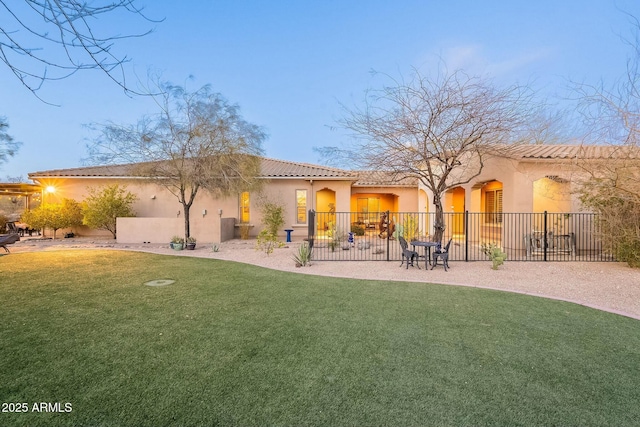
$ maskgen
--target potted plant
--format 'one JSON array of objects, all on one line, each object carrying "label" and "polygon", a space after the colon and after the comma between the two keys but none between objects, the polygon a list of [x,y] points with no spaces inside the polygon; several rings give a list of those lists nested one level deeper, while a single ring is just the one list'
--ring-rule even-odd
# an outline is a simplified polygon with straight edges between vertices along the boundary
[{"label": "potted plant", "polygon": [[185,248],[188,250],[194,250],[196,246],[196,238],[192,236],[189,236],[186,240],[186,244]]},{"label": "potted plant", "polygon": [[170,244],[171,248],[175,250],[182,250],[184,245],[184,238],[181,237],[176,235],[172,237]]}]

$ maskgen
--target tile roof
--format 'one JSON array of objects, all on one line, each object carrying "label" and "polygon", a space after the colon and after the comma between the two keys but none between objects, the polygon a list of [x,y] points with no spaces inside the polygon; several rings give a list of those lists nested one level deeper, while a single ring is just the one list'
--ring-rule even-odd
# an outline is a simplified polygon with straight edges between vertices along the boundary
[{"label": "tile roof", "polygon": [[509,157],[524,159],[534,159],[538,160],[543,159],[605,159],[628,158],[640,158],[640,152],[625,146],[607,145],[522,145],[505,149],[505,154]]},{"label": "tile roof", "polygon": [[[346,179],[356,180],[356,175],[354,172],[341,169],[309,164],[266,158],[262,158],[261,167],[263,178],[312,178],[335,179]],[[134,177],[133,171],[133,167],[139,164],[126,164],[122,165],[111,165],[80,167],[80,168],[59,169],[29,173],[29,178],[34,179],[52,177],[74,177],[78,178],[85,177],[101,178],[106,177]]]},{"label": "tile roof", "polygon": [[357,171],[358,179],[354,186],[362,187],[383,186],[414,187],[418,185],[418,181],[417,178],[409,176],[400,176],[392,172],[382,171]]},{"label": "tile roof", "polygon": [[261,166],[263,178],[296,178],[300,177],[307,178],[343,179],[354,180],[358,177],[355,172],[342,169],[304,163],[280,160],[267,158],[263,158]]},{"label": "tile roof", "polygon": [[[355,186],[417,186],[418,182],[416,178],[399,176],[390,172],[380,171],[354,171],[312,164],[281,160],[261,157],[261,163],[262,177],[268,179],[289,179],[293,178],[308,179],[328,179],[353,181]],[[608,145],[520,145],[512,147],[505,146],[494,148],[493,154],[521,160],[576,159],[593,159],[640,158],[640,150],[629,151],[628,147]],[[29,178],[33,179],[57,177],[96,178],[119,178],[136,177],[133,173],[133,167],[140,164],[90,166],[84,167],[52,170],[29,173]]]}]

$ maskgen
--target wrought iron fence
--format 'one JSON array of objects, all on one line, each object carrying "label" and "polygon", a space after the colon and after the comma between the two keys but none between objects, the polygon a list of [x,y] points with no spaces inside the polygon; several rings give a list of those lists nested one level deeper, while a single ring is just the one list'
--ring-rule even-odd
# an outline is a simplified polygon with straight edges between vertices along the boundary
[{"label": "wrought iron fence", "polygon": [[[507,260],[522,261],[615,261],[614,248],[605,246],[599,238],[597,214],[587,213],[503,213],[499,216],[480,213],[444,213],[445,229],[441,244],[445,245],[451,239],[449,261],[476,261],[489,259],[482,249],[485,245],[494,244],[502,248],[507,255]],[[321,212],[309,211],[308,237],[314,248],[313,258],[317,260],[356,261],[400,261],[402,252],[397,239],[401,235],[409,242],[417,240],[432,240],[435,213],[395,212],[381,212],[374,215],[368,214],[364,217],[356,212]]]}]

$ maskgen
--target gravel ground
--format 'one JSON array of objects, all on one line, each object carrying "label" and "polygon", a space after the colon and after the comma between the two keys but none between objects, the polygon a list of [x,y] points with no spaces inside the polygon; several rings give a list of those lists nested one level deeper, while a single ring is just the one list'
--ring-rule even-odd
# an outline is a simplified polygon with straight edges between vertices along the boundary
[{"label": "gravel ground", "polygon": [[640,320],[640,269],[631,269],[624,263],[601,262],[507,262],[496,271],[492,270],[490,262],[450,262],[450,269],[446,273],[440,266],[433,270],[399,267],[399,262],[361,261],[317,261],[308,266],[296,268],[292,256],[300,242],[294,242],[285,247],[276,249],[270,256],[254,249],[255,241],[234,240],[221,244],[219,252],[213,252],[210,244],[201,244],[193,251],[174,251],[166,245],[156,244],[118,244],[111,240],[84,238],[54,240],[24,239],[9,247],[12,253],[67,249],[93,248],[131,250],[178,256],[191,256],[244,262],[268,268],[305,274],[365,279],[440,283],[509,291],[567,301],[619,314]]}]

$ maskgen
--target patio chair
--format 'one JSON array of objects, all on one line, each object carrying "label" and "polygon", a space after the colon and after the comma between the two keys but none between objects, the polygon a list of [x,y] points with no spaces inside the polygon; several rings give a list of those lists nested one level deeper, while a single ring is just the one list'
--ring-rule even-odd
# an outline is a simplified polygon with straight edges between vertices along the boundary
[{"label": "patio chair", "polygon": [[[412,267],[415,266],[420,269],[418,261],[420,255],[415,251],[409,249],[407,241],[401,235],[398,239],[402,249],[402,262],[400,266],[402,266],[406,259],[406,269],[408,269],[410,262]],[[414,258],[416,261],[415,265],[414,264]]]},{"label": "patio chair", "polygon": [[20,230],[19,229],[16,225],[15,222],[7,222],[6,225],[7,230],[9,234],[20,234]]},{"label": "patio chair", "polygon": [[12,244],[21,239],[17,233],[12,233],[10,234],[6,234],[0,235],[0,247],[4,248],[4,249],[6,253],[10,253],[9,249],[7,247],[8,244]]},{"label": "patio chair", "polygon": [[449,239],[449,240],[445,247],[437,247],[433,254],[433,262],[431,270],[437,265],[438,258],[442,259],[442,263],[446,272],[448,268],[448,259],[449,251],[452,240],[453,239]]}]

